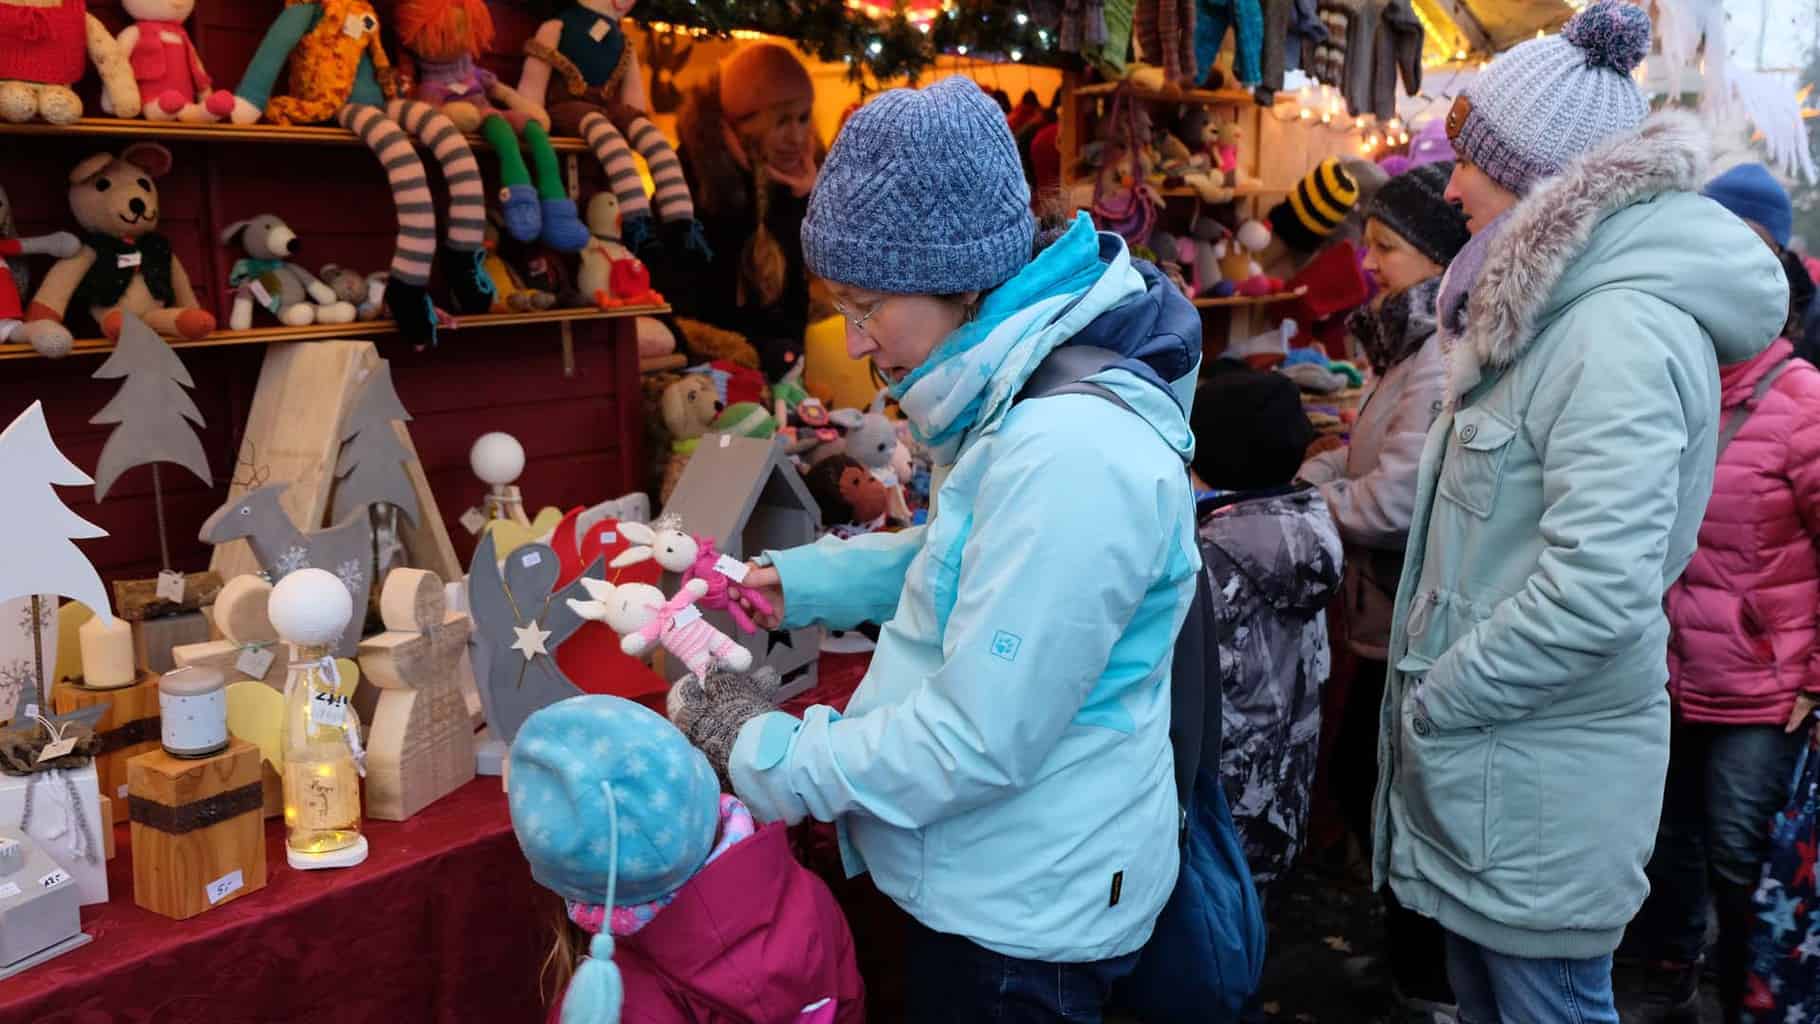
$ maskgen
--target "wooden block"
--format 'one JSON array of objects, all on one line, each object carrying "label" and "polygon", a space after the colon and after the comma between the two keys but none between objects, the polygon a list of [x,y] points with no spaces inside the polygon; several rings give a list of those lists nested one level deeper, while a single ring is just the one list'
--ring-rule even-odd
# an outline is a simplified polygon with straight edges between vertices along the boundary
[{"label": "wooden block", "polygon": [[233,739],[225,751],[204,759],[178,759],[158,749],[134,758],[129,765],[130,809],[135,901],[142,908],[181,920],[262,889],[266,882],[266,849],[259,751],[249,743]]},{"label": "wooden block", "polygon": [[447,611],[443,581],[432,572],[398,568],[387,576],[379,604],[388,631],[363,641],[359,649],[361,672],[380,690],[368,742],[366,793],[368,817],[403,821],[473,778],[475,767],[472,727],[457,675],[471,630],[467,616]]},{"label": "wooden block", "polygon": [[116,856],[116,834],[115,827],[116,821],[113,810],[114,802],[109,796],[104,794],[99,797],[100,803],[104,850],[104,859],[111,860]]},{"label": "wooden block", "polygon": [[199,610],[132,622],[136,662],[141,671],[161,674],[177,667],[173,653],[174,647],[206,642],[209,634],[208,622]]},{"label": "wooden block", "polygon": [[[273,586],[261,577],[248,575],[234,578],[225,585],[209,611],[213,628],[223,635],[223,639],[176,646],[172,651],[173,661],[180,667],[199,666],[221,671],[228,683],[256,679],[281,690],[285,677],[286,652],[269,620],[267,607]],[[272,655],[263,674],[256,677],[241,670],[242,656],[248,654],[247,645],[256,645],[254,655],[262,649]]]},{"label": "wooden block", "polygon": [[[273,483],[289,483],[280,500],[292,521],[312,530],[324,522],[340,448],[343,421],[361,387],[362,376],[379,364],[374,344],[364,341],[328,341],[269,345],[237,458],[242,462],[229,489],[228,501],[237,502],[257,486]],[[225,579],[258,572],[261,568],[248,543],[239,540],[216,545],[209,567]]]},{"label": "wooden block", "polygon": [[145,674],[131,686],[108,690],[91,690],[70,682],[59,683],[54,690],[53,707],[59,715],[98,705],[107,705],[94,729],[101,742],[101,752],[95,760],[100,793],[112,800],[115,817],[106,820],[106,827],[125,819],[126,805],[123,798],[128,782],[128,761],[149,750],[161,749],[161,725],[157,675]]},{"label": "wooden block", "polygon": [[185,612],[195,612],[215,601],[223,585],[223,577],[211,571],[186,574],[184,600],[177,604],[158,597],[156,593],[157,580],[117,580],[114,584],[116,616],[134,622]]}]

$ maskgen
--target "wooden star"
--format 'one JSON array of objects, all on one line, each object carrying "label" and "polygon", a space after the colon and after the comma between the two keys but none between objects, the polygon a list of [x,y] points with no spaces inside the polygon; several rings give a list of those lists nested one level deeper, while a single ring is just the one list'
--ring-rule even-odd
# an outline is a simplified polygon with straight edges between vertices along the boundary
[{"label": "wooden star", "polygon": [[546,642],[552,635],[551,631],[543,629],[534,621],[526,625],[513,627],[516,639],[510,648],[520,651],[527,662],[540,654],[547,655]]}]

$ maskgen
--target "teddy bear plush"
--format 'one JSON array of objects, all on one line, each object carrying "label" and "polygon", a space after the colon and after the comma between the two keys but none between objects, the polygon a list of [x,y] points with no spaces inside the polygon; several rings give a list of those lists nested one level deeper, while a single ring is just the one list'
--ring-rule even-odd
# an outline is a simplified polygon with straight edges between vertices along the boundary
[{"label": "teddy bear plush", "polygon": [[378,319],[383,312],[383,300],[387,276],[382,270],[362,275],[358,271],[331,263],[323,266],[318,276],[335,294],[338,301],[352,304],[356,309],[356,319],[362,323]]},{"label": "teddy bear plush", "polygon": [[229,323],[232,330],[248,330],[256,305],[289,326],[349,323],[356,319],[357,307],[351,302],[341,300],[333,289],[299,265],[291,262],[302,242],[285,221],[275,215],[265,214],[230,224],[221,235],[222,245],[239,246],[245,255],[232,266],[228,283],[236,292]]},{"label": "teddy bear plush", "polygon": [[103,23],[87,10],[85,0],[0,0],[0,95],[0,119],[18,123],[39,119],[55,124],[70,124],[82,117],[83,103],[72,88],[83,76],[89,62],[97,68],[109,106],[121,117],[138,117],[141,97],[128,61]]},{"label": "teddy bear plush", "polygon": [[64,319],[72,304],[91,313],[107,338],[117,338],[125,313],[132,313],[163,335],[197,340],[215,330],[215,317],[201,308],[185,268],[173,252],[168,239],[157,231],[161,210],[155,179],[168,172],[173,162],[169,150],[152,142],[128,146],[119,156],[100,152],[80,162],[69,174],[69,203],[82,232],[82,249],[53,265],[34,297],[21,331],[35,346],[69,344]]},{"label": "teddy bear plush", "polygon": [[[118,55],[129,64],[138,89],[143,116],[149,120],[212,124],[230,115],[235,107],[233,93],[216,89],[184,24],[194,11],[195,0],[123,0],[122,7],[135,22],[123,30],[117,40]],[[111,95],[104,93],[101,101],[104,112],[114,113]]]}]

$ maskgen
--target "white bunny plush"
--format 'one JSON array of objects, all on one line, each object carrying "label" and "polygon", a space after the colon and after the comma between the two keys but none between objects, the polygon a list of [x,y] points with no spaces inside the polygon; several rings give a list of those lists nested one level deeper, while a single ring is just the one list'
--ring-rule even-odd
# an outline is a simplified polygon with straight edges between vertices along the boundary
[{"label": "white bunny plush", "polygon": [[618,528],[621,534],[634,544],[612,560],[609,567],[618,568],[654,559],[666,571],[682,574],[695,564],[700,548],[699,543],[683,529],[681,518],[670,513],[659,517],[651,524],[621,521]]},{"label": "white bunny plush", "polygon": [[584,576],[581,581],[591,601],[567,600],[572,611],[588,620],[604,622],[622,637],[621,648],[628,656],[641,656],[656,642],[684,663],[690,672],[705,683],[709,670],[717,665],[736,671],[746,671],[752,663],[752,653],[707,622],[693,605],[709,590],[706,581],[692,580],[668,601],[657,587],[640,583],[613,584]]}]

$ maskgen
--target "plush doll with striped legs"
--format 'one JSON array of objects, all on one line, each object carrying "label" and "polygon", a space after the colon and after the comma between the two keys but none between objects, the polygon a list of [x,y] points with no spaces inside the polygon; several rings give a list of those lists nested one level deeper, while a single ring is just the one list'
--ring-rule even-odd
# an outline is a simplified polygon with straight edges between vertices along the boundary
[{"label": "plush doll with striped legs", "polygon": [[[650,107],[635,54],[619,24],[637,0],[579,0],[543,25],[524,49],[527,57],[517,91],[526,100],[547,110],[558,132],[582,135],[604,167],[621,207],[623,240],[630,250],[649,264],[666,255],[702,262],[712,259],[680,164],[672,147],[648,117]],[[650,206],[626,141],[645,159],[654,183],[658,219],[662,222],[663,238],[653,226]]]},{"label": "plush doll with striped legs", "polygon": [[[463,131],[482,133],[497,154],[500,166],[502,218],[506,232],[519,241],[540,240],[560,252],[580,252],[590,236],[565,188],[548,132],[549,115],[474,61],[492,42],[494,25],[485,0],[401,0],[395,7],[398,36],[417,64],[416,98],[437,107]],[[533,163],[528,170],[519,143],[520,131]]]}]

